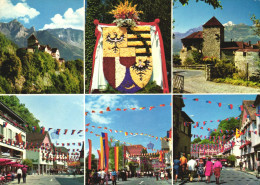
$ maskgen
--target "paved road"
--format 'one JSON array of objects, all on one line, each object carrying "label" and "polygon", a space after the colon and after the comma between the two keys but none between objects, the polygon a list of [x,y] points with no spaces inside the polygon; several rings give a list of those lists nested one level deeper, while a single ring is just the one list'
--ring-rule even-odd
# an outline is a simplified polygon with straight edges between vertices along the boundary
[{"label": "paved road", "polygon": [[190,93],[260,93],[260,89],[242,86],[233,85],[229,84],[221,83],[217,83],[205,80],[205,71],[199,70],[178,69],[177,69],[173,69],[175,75],[177,73],[184,76],[184,91]]},{"label": "paved road", "polygon": [[[172,185],[172,183],[171,179],[166,181],[167,180],[162,180],[156,181],[156,179],[154,177],[150,178],[144,177],[142,178],[128,178],[127,181],[117,181],[117,185]],[[112,183],[110,180],[109,185],[113,184]]]},{"label": "paved road", "polygon": [[[71,176],[63,175],[29,175],[27,176],[26,185],[84,185],[84,179],[83,175],[74,177],[75,176],[69,175]],[[9,184],[17,184],[18,180],[16,178],[15,181],[8,183]],[[21,184],[23,184],[22,182]]]},{"label": "paved road", "polygon": [[[244,172],[236,171],[235,169],[229,168],[227,168],[222,170],[220,180],[220,184],[229,185],[260,185],[260,179],[257,179],[254,175],[248,174]],[[197,178],[194,179],[194,182],[179,183],[181,182],[175,183],[174,184],[196,185],[201,185],[206,184],[205,181],[205,177],[203,177],[203,182],[197,182]],[[214,175],[211,177],[211,181],[210,184],[212,184],[212,185],[216,183]]]}]

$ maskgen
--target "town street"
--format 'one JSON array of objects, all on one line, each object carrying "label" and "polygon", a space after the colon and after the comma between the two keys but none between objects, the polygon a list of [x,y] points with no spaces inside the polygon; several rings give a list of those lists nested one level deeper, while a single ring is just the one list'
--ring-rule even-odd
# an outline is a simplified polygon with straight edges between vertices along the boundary
[{"label": "town street", "polygon": [[[233,185],[259,185],[260,183],[260,179],[257,179],[255,175],[247,174],[248,173],[238,171],[233,168],[226,168],[222,170],[220,180],[220,184]],[[193,182],[185,182],[187,183],[180,182],[180,180],[176,183],[174,181],[174,184],[179,184],[191,185],[195,185],[206,184],[205,181],[205,177],[203,177],[203,182],[197,182],[197,178],[195,178]],[[216,184],[215,178],[214,175],[211,178],[211,183],[209,184]]]},{"label": "town street", "polygon": [[[28,175],[26,181],[26,185],[64,185],[83,185],[84,183],[84,176],[82,175],[77,175],[75,178],[73,175],[67,176],[69,175]],[[7,184],[17,184],[18,182],[17,177],[15,180]],[[21,184],[23,184],[22,178],[21,180]]]},{"label": "town street", "polygon": [[[157,182],[155,177],[150,178],[144,177],[141,178],[128,178],[127,181],[121,181],[121,178],[120,181],[117,181],[117,185],[140,185],[138,184],[143,185],[170,185],[172,184],[172,180],[170,179],[166,181],[167,180],[158,180]],[[112,184],[112,181],[109,181],[109,185]]]},{"label": "town street", "polygon": [[179,69],[174,68],[173,71],[173,75],[178,74],[184,76],[184,91],[188,93],[259,93],[260,89],[250,87],[233,85],[231,84],[220,83],[216,83],[211,81],[206,81],[205,76],[205,71],[201,70],[197,70]]}]

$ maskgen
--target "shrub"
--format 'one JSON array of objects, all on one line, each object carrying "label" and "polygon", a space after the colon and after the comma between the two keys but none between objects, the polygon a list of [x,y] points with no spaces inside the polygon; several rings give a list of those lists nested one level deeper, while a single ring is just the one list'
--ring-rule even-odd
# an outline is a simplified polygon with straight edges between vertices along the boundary
[{"label": "shrub", "polygon": [[236,71],[236,68],[234,64],[235,63],[230,62],[226,62],[222,60],[218,61],[217,61],[215,65],[213,70],[212,71],[212,77],[215,78],[225,78],[229,77],[231,78],[233,77],[233,73],[237,72]]},{"label": "shrub", "polygon": [[181,60],[179,55],[173,55],[173,65],[181,65]]},{"label": "shrub", "polygon": [[192,51],[192,54],[193,60],[196,61],[194,62],[199,64],[203,63],[202,58],[202,53],[198,52],[200,51],[194,50],[196,51]]},{"label": "shrub", "polygon": [[184,62],[185,67],[187,65],[193,65],[194,64],[194,60],[191,58],[187,58]]}]

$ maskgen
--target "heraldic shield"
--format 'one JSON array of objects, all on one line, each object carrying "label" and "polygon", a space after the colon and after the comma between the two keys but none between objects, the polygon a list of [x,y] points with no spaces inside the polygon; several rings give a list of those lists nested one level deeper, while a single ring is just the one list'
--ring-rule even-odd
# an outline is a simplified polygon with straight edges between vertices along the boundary
[{"label": "heraldic shield", "polygon": [[[161,55],[161,50],[158,55],[153,55],[152,40],[153,39],[159,50],[161,49],[160,46],[158,37],[156,37],[156,30],[155,26],[147,25],[138,25],[135,27],[118,27],[114,25],[97,24],[96,31],[97,40],[93,60],[94,68],[92,74],[91,88],[90,92],[96,89],[100,90],[105,87],[107,83],[112,87],[122,93],[134,93],[146,86],[154,75],[153,81],[157,81],[157,85],[163,86],[163,73]],[[155,73],[153,61],[155,57],[160,58],[157,61],[157,73]]]}]

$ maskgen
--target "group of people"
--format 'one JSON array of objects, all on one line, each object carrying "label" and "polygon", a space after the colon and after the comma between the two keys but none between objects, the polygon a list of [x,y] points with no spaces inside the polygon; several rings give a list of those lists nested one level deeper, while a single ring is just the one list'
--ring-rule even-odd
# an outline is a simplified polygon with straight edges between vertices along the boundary
[{"label": "group of people", "polygon": [[206,158],[208,160],[200,158],[197,162],[192,155],[190,159],[189,162],[183,153],[181,157],[182,158],[176,158],[174,161],[174,169],[175,179],[176,183],[177,181],[179,174],[180,174],[182,180],[187,173],[188,173],[190,182],[192,182],[196,173],[198,176],[198,181],[203,181],[202,177],[206,177],[205,183],[210,183],[210,179],[213,174],[214,174],[216,180],[216,184],[219,184],[220,174],[221,176],[222,165],[218,158],[214,163],[211,161],[211,157]]},{"label": "group of people", "polygon": [[[91,172],[91,170],[87,170],[86,173],[86,180],[87,184],[92,185],[101,185],[105,184],[107,185],[109,180],[112,180],[112,184],[115,185],[116,185],[116,181],[118,176],[119,176],[118,171],[117,173],[114,169],[110,172],[103,170],[105,169],[100,170],[102,169],[96,170],[94,168]],[[123,181],[123,176],[122,179]]]},{"label": "group of people", "polygon": [[27,182],[26,181],[27,169],[24,165],[21,169],[21,167],[18,168],[16,172],[12,170],[13,171],[4,171],[6,170],[2,171],[1,169],[0,181],[2,182],[5,182],[14,181],[14,180],[17,176],[18,182],[19,185],[22,177],[23,179],[23,183]]}]

